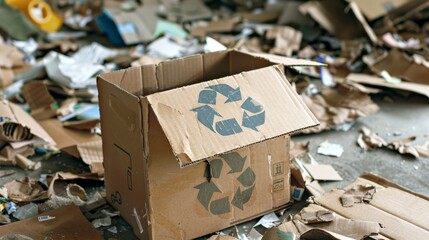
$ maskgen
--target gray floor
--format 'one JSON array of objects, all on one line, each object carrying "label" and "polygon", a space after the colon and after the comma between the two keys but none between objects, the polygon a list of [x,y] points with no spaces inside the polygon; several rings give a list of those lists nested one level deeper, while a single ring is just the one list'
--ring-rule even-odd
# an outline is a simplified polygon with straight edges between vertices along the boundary
[{"label": "gray floor", "polygon": [[[417,136],[416,144],[420,144],[429,140],[429,99],[421,96],[413,95],[407,98],[396,95],[388,95],[393,102],[384,100],[385,95],[379,95],[374,98],[381,107],[381,111],[373,115],[358,120],[352,129],[347,132],[329,131],[317,134],[296,136],[292,139],[296,141],[310,141],[311,154],[319,163],[332,165],[340,174],[344,180],[340,182],[331,182],[321,183],[325,190],[344,187],[353,182],[354,179],[364,172],[371,172],[389,179],[418,193],[429,195],[429,170],[429,159],[416,159],[412,157],[401,155],[388,149],[378,149],[364,153],[356,144],[360,126],[366,126],[387,140],[397,139],[413,135]],[[42,168],[30,173],[14,167],[0,167],[0,170],[11,169],[17,170],[15,174],[11,176],[0,178],[1,185],[14,179],[19,179],[26,176],[37,180],[42,173],[53,173],[57,171],[72,170],[82,170],[88,168],[81,161],[65,156],[60,155],[49,160],[42,160]],[[341,158],[328,157],[316,154],[317,146],[327,139],[331,142],[341,144],[345,150]],[[118,226],[119,234],[115,235],[105,232],[105,238],[114,237],[121,239],[135,239],[129,226],[119,218],[115,218],[114,223]],[[295,205],[287,214],[296,212],[305,205],[305,201]],[[402,136],[393,136],[393,132],[400,132]],[[253,226],[250,222],[247,226]]]},{"label": "gray floor", "polygon": [[[389,179],[394,182],[410,189],[420,194],[429,195],[429,159],[416,159],[413,157],[402,155],[388,149],[377,149],[366,152],[364,152],[357,146],[356,141],[361,126],[366,126],[388,141],[403,138],[410,136],[416,136],[417,138],[414,144],[421,144],[429,140],[429,99],[422,96],[413,95],[407,98],[390,95],[389,97],[393,102],[387,101],[381,96],[376,97],[376,102],[380,105],[381,109],[378,113],[359,119],[353,127],[347,132],[328,131],[323,133],[293,137],[297,141],[310,141],[310,151],[319,163],[330,164],[340,173],[344,180],[340,182],[321,183],[325,190],[336,188],[340,188],[348,185],[363,172],[371,172]],[[341,144],[345,150],[342,156],[338,158],[324,156],[316,154],[317,146],[325,140],[328,140],[333,143]],[[395,132],[401,133],[401,136],[393,136]]]}]

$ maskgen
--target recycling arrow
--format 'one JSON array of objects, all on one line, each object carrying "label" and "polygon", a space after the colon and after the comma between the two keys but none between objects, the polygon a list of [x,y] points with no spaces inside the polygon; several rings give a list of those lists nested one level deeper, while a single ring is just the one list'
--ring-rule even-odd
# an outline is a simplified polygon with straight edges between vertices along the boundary
[{"label": "recycling arrow", "polygon": [[248,156],[242,157],[236,152],[232,152],[230,153],[226,153],[221,156],[229,166],[231,170],[228,174],[232,173],[241,172],[243,168],[245,162]]},{"label": "recycling arrow", "polygon": [[200,203],[208,210],[208,207],[211,200],[212,196],[215,192],[220,192],[219,188],[212,182],[204,182],[194,187],[194,188],[199,189],[198,195],[197,197]]},{"label": "recycling arrow", "polygon": [[256,115],[250,116],[245,112],[243,113],[242,126],[245,127],[249,128],[255,131],[258,131],[257,127],[265,123],[265,111],[263,111],[263,112]]},{"label": "recycling arrow", "polygon": [[254,186],[251,187],[243,191],[242,192],[239,186],[238,188],[231,203],[238,208],[242,210],[243,210],[243,205],[249,201],[251,196],[253,192]]},{"label": "recycling arrow", "polygon": [[216,91],[211,90],[207,89],[204,89],[206,90],[202,90],[199,94],[199,98],[198,101],[199,103],[208,104],[212,104],[212,105],[216,104],[216,98],[217,94]]},{"label": "recycling arrow", "polygon": [[260,112],[264,109],[262,105],[252,98],[250,97],[248,97],[243,103],[241,106],[241,108],[248,111],[252,113],[258,113]]},{"label": "recycling arrow", "polygon": [[211,107],[207,105],[204,105],[193,109],[191,109],[192,111],[197,112],[197,119],[205,126],[214,132],[213,125],[214,120],[214,116],[216,116],[223,117],[218,113]]},{"label": "recycling arrow", "polygon": [[225,103],[233,102],[242,100],[240,89],[239,87],[235,88],[235,89],[226,84],[216,84],[218,85],[214,85],[207,87],[227,97],[227,101],[226,99]]}]

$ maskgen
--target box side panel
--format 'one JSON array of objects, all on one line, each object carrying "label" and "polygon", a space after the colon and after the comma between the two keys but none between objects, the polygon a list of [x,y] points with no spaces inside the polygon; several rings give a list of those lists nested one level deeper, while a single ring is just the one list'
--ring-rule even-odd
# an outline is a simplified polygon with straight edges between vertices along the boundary
[{"label": "box side panel", "polygon": [[143,94],[142,75],[142,68],[140,67],[132,67],[126,69],[112,72],[100,75],[103,79],[109,82],[118,86],[124,90],[136,96],[139,96]]},{"label": "box side panel", "polygon": [[[289,202],[289,170],[288,165],[289,161],[287,149],[289,138],[284,136],[247,147],[241,149],[235,152],[228,153],[196,165],[184,168],[180,168],[165,135],[154,114],[149,113],[149,142],[150,152],[148,162],[148,175],[150,187],[152,239],[189,239],[204,235],[230,226],[237,222],[257,216],[281,205]],[[273,177],[272,168],[281,162],[283,170],[277,167],[278,175]],[[282,184],[277,183],[275,191],[273,182],[278,179],[283,179],[283,187],[278,187]]]},{"label": "box side panel", "polygon": [[208,53],[203,55],[203,63],[204,77],[203,75],[204,81],[206,81],[211,80],[223,77],[228,76],[230,71],[229,72],[230,61],[229,52],[214,52],[212,53]]},{"label": "box side panel", "polygon": [[116,208],[120,211],[122,216],[133,226],[134,231],[139,238],[149,239],[146,209],[148,208],[146,198],[147,195],[145,169],[145,163],[143,155],[142,118],[140,102],[138,98],[124,91],[117,86],[99,78],[98,82],[101,122],[105,175],[105,181],[107,200]]},{"label": "box side panel", "polygon": [[239,74],[240,73],[245,71],[249,71],[261,68],[270,66],[275,65],[275,64],[263,58],[257,57],[251,55],[236,51],[231,51],[229,57],[230,55],[230,61],[229,59],[230,64],[229,69],[229,75]]},{"label": "box side panel", "polygon": [[163,91],[184,86],[189,85],[203,81],[203,59],[202,55],[197,55],[193,56],[187,57],[186,58],[169,61],[162,62],[157,66],[156,71],[156,75],[158,82],[158,91]]}]

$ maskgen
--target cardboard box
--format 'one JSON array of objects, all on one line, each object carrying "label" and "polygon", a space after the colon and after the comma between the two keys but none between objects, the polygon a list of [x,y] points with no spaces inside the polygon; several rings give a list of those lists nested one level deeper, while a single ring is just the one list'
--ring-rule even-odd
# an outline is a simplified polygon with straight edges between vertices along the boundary
[{"label": "cardboard box", "polygon": [[232,50],[193,56],[109,73],[98,76],[98,81],[106,188],[108,199],[113,206],[120,210],[122,216],[132,225],[137,236],[142,239],[192,239],[256,217],[286,205],[290,199],[289,178],[289,133],[316,125],[318,121],[305,105],[284,76],[284,66],[306,66],[323,65],[314,62],[268,55],[254,55]]}]

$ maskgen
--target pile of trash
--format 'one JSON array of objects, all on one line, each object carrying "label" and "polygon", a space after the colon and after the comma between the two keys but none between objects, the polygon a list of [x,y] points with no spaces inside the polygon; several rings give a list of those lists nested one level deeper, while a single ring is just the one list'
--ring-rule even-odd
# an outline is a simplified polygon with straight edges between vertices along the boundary
[{"label": "pile of trash", "polygon": [[[19,171],[40,173],[38,180],[27,177],[2,183],[0,190],[1,223],[0,234],[16,238],[14,231],[25,227],[32,237],[45,236],[49,232],[69,237],[76,233],[85,238],[100,239],[100,228],[108,238],[130,229],[118,229],[114,223],[120,216],[105,200],[103,159],[96,75],[120,69],[158,63],[165,60],[201,53],[233,49],[262,54],[266,53],[321,62],[328,67],[292,67],[287,69],[287,78],[321,124],[296,134],[313,134],[329,130],[348,131],[358,119],[378,112],[381,108],[372,100],[371,95],[382,93],[419,94],[429,98],[429,3],[424,0],[402,1],[323,1],[266,1],[252,0],[206,1],[194,0],[128,1],[110,0],[86,1],[0,0],[0,166],[7,170],[0,170],[0,179],[13,176]],[[380,233],[384,236],[395,237],[376,222],[345,219],[354,217],[321,202],[326,193],[317,181],[342,181],[341,177],[332,166],[319,164],[309,153],[308,144],[296,142],[291,145],[292,199],[303,202],[305,196],[311,195],[312,204],[293,216],[283,215],[285,211],[268,214],[246,231],[237,227],[231,232],[216,233],[208,239],[312,239],[323,234],[330,239],[354,239]],[[364,126],[356,143],[365,151],[383,147],[418,158],[429,158],[429,142],[416,146],[410,144],[415,137],[388,142]],[[79,159],[86,165],[84,169],[67,169],[54,173],[44,173],[43,167],[50,159],[67,155]],[[325,142],[318,147],[318,154],[340,157],[343,151],[342,146]],[[357,198],[367,200],[367,192],[359,197],[341,198],[341,203],[355,204]],[[377,187],[364,190],[372,191],[369,202]]]}]

